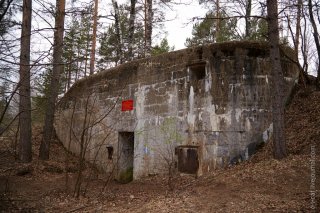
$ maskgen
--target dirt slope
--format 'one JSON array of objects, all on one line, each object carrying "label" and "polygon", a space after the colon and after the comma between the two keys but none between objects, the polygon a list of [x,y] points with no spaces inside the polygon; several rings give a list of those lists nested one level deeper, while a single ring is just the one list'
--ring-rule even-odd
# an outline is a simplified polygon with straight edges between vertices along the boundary
[{"label": "dirt slope", "polygon": [[[320,110],[320,91],[314,91],[311,87],[307,89],[300,89],[294,96],[286,111],[286,136],[288,144],[289,155],[286,159],[279,161],[272,159],[272,144],[269,143],[250,160],[234,166],[216,171],[198,178],[183,175],[175,178],[175,190],[171,191],[168,190],[166,177],[150,177],[143,180],[135,181],[128,184],[119,184],[113,181],[109,181],[108,177],[93,170],[88,165],[85,175],[86,192],[78,199],[73,198],[72,194],[76,171],[76,158],[71,156],[68,168],[68,184],[66,184],[65,163],[65,152],[58,142],[52,144],[51,160],[46,162],[37,161],[37,152],[41,137],[41,128],[36,128],[34,132],[34,159],[31,164],[23,165],[15,162],[14,156],[9,144],[1,140],[0,147],[0,212],[312,212],[310,192],[311,162],[315,160],[316,168],[316,182],[320,181],[319,168]],[[317,183],[316,201],[318,213],[320,208],[319,195],[319,183]],[[316,155],[311,155],[311,147],[315,147]]]}]

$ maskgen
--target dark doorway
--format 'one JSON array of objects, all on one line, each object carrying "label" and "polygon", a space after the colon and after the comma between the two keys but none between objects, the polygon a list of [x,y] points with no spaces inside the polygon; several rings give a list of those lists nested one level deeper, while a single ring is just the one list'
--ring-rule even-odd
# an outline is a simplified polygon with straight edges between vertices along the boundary
[{"label": "dark doorway", "polygon": [[199,62],[201,63],[197,63],[190,65],[189,64],[190,76],[192,81],[198,81],[204,79],[205,79],[206,73],[206,68],[205,70],[206,64],[206,62]]},{"label": "dark doorway", "polygon": [[178,164],[178,171],[183,173],[192,174],[197,174],[199,167],[199,161],[198,146],[179,146],[178,148],[177,146]]},{"label": "dark doorway", "polygon": [[119,161],[118,166],[119,170],[118,177],[118,181],[122,183],[127,183],[133,180],[133,170],[134,150],[134,132],[119,132]]}]

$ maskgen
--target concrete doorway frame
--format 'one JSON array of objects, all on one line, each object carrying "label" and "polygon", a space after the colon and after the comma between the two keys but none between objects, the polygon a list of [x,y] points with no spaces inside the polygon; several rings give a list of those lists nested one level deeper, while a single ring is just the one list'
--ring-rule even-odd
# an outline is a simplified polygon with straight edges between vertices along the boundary
[{"label": "concrete doorway frame", "polygon": [[133,173],[134,153],[134,132],[122,131],[123,132],[118,132],[118,169],[117,180],[122,183],[127,183],[132,181],[133,179]]}]

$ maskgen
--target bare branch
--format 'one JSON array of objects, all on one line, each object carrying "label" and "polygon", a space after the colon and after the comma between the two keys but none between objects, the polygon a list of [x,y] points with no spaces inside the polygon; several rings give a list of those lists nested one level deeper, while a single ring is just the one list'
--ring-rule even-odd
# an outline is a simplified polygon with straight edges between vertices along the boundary
[{"label": "bare branch", "polygon": [[267,18],[263,16],[259,16],[255,15],[250,16],[238,15],[239,16],[234,16],[218,17],[206,17],[202,18],[200,17],[195,17],[192,19],[193,21],[196,20],[205,20],[205,19],[220,20],[232,19],[237,18],[253,18],[262,19],[266,20]]}]

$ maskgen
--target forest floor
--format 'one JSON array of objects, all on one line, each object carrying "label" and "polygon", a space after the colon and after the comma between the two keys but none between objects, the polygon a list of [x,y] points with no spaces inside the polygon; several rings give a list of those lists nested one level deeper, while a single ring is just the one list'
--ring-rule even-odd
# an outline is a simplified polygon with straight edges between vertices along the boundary
[{"label": "forest floor", "polygon": [[[67,176],[65,172],[66,164],[66,152],[58,142],[54,142],[51,146],[51,159],[45,162],[38,160],[38,150],[42,135],[40,127],[35,127],[33,135],[33,161],[29,164],[22,164],[16,161],[10,143],[2,138],[0,145],[0,212],[144,212],[283,212],[320,212],[320,179],[319,172],[320,163],[319,159],[320,139],[320,92],[310,88],[297,91],[286,111],[286,135],[289,155],[286,159],[278,161],[272,158],[272,143],[268,143],[248,161],[209,173],[197,178],[189,175],[180,175],[175,178],[174,187],[172,191],[168,189],[167,178],[163,176],[154,176],[124,184],[116,183],[105,175],[95,171],[88,165],[85,170],[84,177],[83,191],[79,198],[73,198],[73,190],[76,177],[76,157],[71,157],[68,164]],[[317,188],[315,199],[311,198],[312,183]],[[315,183],[311,181],[311,175],[317,171]],[[314,170],[311,166],[312,162],[317,166]]]}]

